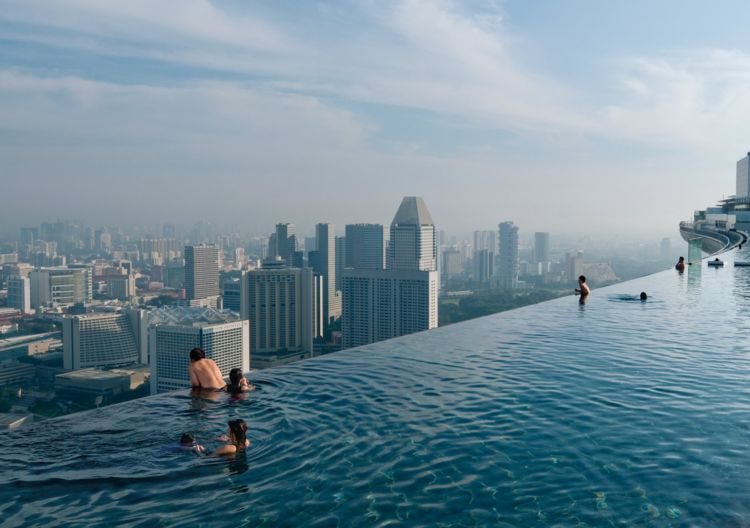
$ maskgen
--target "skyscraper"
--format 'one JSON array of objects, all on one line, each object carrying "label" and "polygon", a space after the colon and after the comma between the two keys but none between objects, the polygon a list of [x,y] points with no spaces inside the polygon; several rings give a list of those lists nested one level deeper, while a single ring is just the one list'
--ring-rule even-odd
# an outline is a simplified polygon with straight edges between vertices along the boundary
[{"label": "skyscraper", "polygon": [[185,246],[184,256],[185,260],[185,279],[186,299],[193,304],[203,304],[216,307],[218,302],[219,292],[218,249],[211,245],[196,245],[194,246]]},{"label": "skyscraper", "polygon": [[750,196],[750,151],[748,155],[737,161],[736,168],[736,195],[738,198]]},{"label": "skyscraper", "polygon": [[269,239],[269,257],[281,257],[288,267],[292,265],[294,254],[297,249],[297,239],[294,233],[294,225],[289,223],[277,223],[275,233]]},{"label": "skyscraper", "polygon": [[148,347],[150,358],[150,381],[152,394],[190,387],[190,379],[188,373],[189,353],[192,348],[199,347],[205,351],[206,357],[214,360],[225,379],[232,368],[240,368],[244,372],[250,369],[249,330],[249,321],[238,320],[235,314],[202,307],[164,307],[149,313]]},{"label": "skyscraper", "polygon": [[315,272],[320,273],[323,278],[323,286],[324,290],[323,301],[323,314],[326,327],[330,324],[333,319],[338,318],[341,314],[340,298],[337,294],[336,283],[336,258],[335,225],[328,223],[320,223],[316,225],[316,238],[317,254],[315,254],[311,262],[311,266]]},{"label": "skyscraper", "polygon": [[241,318],[250,321],[251,331],[252,368],[264,368],[310,357],[313,349],[313,339],[316,335],[315,325],[316,319],[315,288],[313,271],[309,268],[304,269],[283,267],[284,268],[264,268],[243,272],[241,291]]},{"label": "skyscraper", "polygon": [[342,275],[343,287],[343,303],[342,326],[344,347],[352,347],[436,327],[438,323],[438,310],[437,299],[439,286],[436,258],[435,226],[424,202],[419,197],[405,197],[391,224],[391,240],[388,269],[345,269]]},{"label": "skyscraper", "polygon": [[369,269],[380,270],[385,269],[386,265],[385,254],[385,246],[386,234],[385,227],[381,224],[351,224],[345,226],[346,238],[345,267],[357,269]]},{"label": "skyscraper", "polygon": [[496,283],[499,288],[506,289],[512,289],[517,287],[519,266],[519,250],[518,227],[514,225],[512,221],[507,221],[499,224],[499,245],[498,264],[496,272]]},{"label": "skyscraper", "polygon": [[536,274],[543,275],[549,271],[549,265],[550,259],[549,252],[550,236],[548,232],[535,232],[534,237],[534,266]]},{"label": "skyscraper", "polygon": [[473,275],[475,281],[485,284],[490,282],[494,274],[495,268],[495,262],[497,251],[497,236],[495,231],[481,230],[483,231],[475,231],[473,235]]},{"label": "skyscraper", "polygon": [[31,313],[31,285],[30,278],[16,275],[12,275],[8,278],[7,285],[8,294],[7,301],[9,307],[18,309],[23,313]]},{"label": "skyscraper", "polygon": [[390,226],[390,240],[388,270],[400,270],[437,271],[437,245],[435,225],[422,197],[405,196]]}]

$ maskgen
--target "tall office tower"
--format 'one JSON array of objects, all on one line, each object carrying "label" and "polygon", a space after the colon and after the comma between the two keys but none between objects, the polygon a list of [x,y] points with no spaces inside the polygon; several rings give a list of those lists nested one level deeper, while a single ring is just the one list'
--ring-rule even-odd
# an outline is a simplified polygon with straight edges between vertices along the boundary
[{"label": "tall office tower", "polygon": [[294,253],[297,249],[297,239],[294,233],[294,225],[289,223],[277,223],[273,239],[273,244],[269,238],[269,257],[280,256],[288,266],[292,264]]},{"label": "tall office tower", "polygon": [[346,238],[345,268],[372,269],[381,270],[386,268],[386,255],[385,248],[386,234],[385,227],[380,224],[351,224],[345,226]]},{"label": "tall office tower", "polygon": [[144,310],[128,310],[120,313],[95,313],[63,317],[63,367],[67,370],[75,370],[92,367],[111,367],[138,363],[147,364],[148,358],[144,343],[140,338],[144,321]]},{"label": "tall office tower", "polygon": [[196,347],[201,348],[206,352],[206,357],[214,360],[225,378],[233,368],[241,368],[245,373],[250,367],[250,352],[249,348],[250,334],[248,321],[239,320],[236,314],[203,307],[164,307],[149,313],[148,345],[150,361],[150,388],[152,394],[191,387],[188,373],[189,351]]},{"label": "tall office tower", "polygon": [[736,194],[737,198],[750,196],[750,151],[748,155],[737,161],[736,168]]},{"label": "tall office tower", "polygon": [[234,249],[234,259],[235,269],[242,269],[246,263],[245,248],[239,247]]},{"label": "tall office tower", "polygon": [[323,318],[327,327],[331,323],[333,319],[338,318],[341,314],[340,298],[337,294],[336,281],[336,261],[335,228],[334,224],[324,223],[320,223],[316,225],[316,241],[317,253],[313,255],[312,259],[310,264],[314,271],[320,274],[323,278],[324,295],[323,300]]},{"label": "tall office tower", "polygon": [[458,277],[462,275],[464,270],[464,265],[462,253],[456,249],[448,249],[443,252],[443,264],[441,271],[445,279]]},{"label": "tall office tower", "polygon": [[341,291],[341,273],[345,267],[346,249],[346,240],[345,236],[336,236],[335,241],[335,287],[337,291]]},{"label": "tall office tower", "polygon": [[233,277],[233,278],[226,280],[222,283],[222,298],[223,308],[238,313],[241,311],[241,277]]},{"label": "tall office tower", "polygon": [[671,257],[671,239],[665,236],[660,242],[660,257],[663,259],[667,259]]},{"label": "tall office tower", "polygon": [[566,256],[565,271],[566,279],[571,282],[576,281],[580,275],[584,274],[584,268],[585,264],[583,251],[579,250],[575,255],[568,253]]},{"label": "tall office tower", "polygon": [[404,197],[398,210],[391,224],[388,269],[409,271],[413,270],[422,271],[437,271],[437,246],[435,225],[422,197]]},{"label": "tall office tower", "polygon": [[550,237],[549,232],[535,232],[534,237],[534,270],[537,275],[544,275],[549,271],[550,257],[549,253]]},{"label": "tall office tower", "polygon": [[311,356],[315,332],[316,313],[314,275],[310,268],[285,268],[263,268],[243,273],[241,291],[241,318],[249,321],[252,329],[250,347],[253,355],[251,364],[252,368],[265,368],[298,360]]},{"label": "tall office tower", "polygon": [[438,306],[437,301],[439,286],[434,222],[422,199],[417,197],[405,197],[392,221],[389,254],[389,269],[345,269],[342,275],[343,286],[343,305],[342,326],[344,347],[357,346],[436,327],[438,323]]},{"label": "tall office tower", "polygon": [[92,301],[92,281],[91,268],[85,267],[74,269],[60,267],[58,268],[44,268],[32,270],[29,274],[31,289],[31,307],[35,308],[52,305],[57,306],[66,306],[81,302],[88,303]]},{"label": "tall office tower", "polygon": [[106,281],[108,293],[110,298],[125,301],[129,301],[136,296],[135,278],[131,275],[127,274],[123,274],[119,275],[113,275],[107,276]]},{"label": "tall office tower", "polygon": [[307,252],[313,251],[317,250],[316,239],[314,236],[312,237],[304,237],[304,250]]},{"label": "tall office tower", "polygon": [[196,246],[185,246],[184,254],[185,262],[185,280],[186,298],[190,304],[195,305],[202,304],[207,306],[216,307],[218,303],[219,293],[218,249],[212,245],[198,245]]},{"label": "tall office tower", "polygon": [[497,251],[496,233],[493,231],[482,230],[473,232],[473,274],[474,280],[480,283],[489,283],[494,274],[494,262]]},{"label": "tall office tower", "polygon": [[16,275],[11,275],[7,281],[7,287],[8,295],[7,299],[8,307],[17,309],[24,313],[31,313],[31,295],[30,278]]},{"label": "tall office tower", "polygon": [[494,274],[494,266],[496,255],[487,249],[481,249],[473,251],[473,266],[474,270],[473,275],[475,281],[482,284],[489,284]]},{"label": "tall office tower", "polygon": [[519,250],[518,227],[514,225],[512,221],[499,223],[499,250],[496,274],[496,283],[499,288],[506,289],[512,289],[517,287],[519,267]]},{"label": "tall office tower", "polygon": [[355,347],[387,339],[438,327],[438,271],[368,270],[346,268],[343,273],[343,309],[342,322],[343,344],[345,348]]},{"label": "tall office tower", "polygon": [[27,228],[20,228],[19,252],[22,257],[26,259],[29,259],[34,250],[36,242],[39,238],[39,232],[38,228],[27,227]]}]

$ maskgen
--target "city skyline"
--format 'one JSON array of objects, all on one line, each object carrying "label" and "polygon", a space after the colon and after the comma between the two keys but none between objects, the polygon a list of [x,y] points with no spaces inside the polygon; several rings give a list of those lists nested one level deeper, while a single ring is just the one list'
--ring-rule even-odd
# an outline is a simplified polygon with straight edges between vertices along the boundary
[{"label": "city skyline", "polygon": [[[0,14],[0,32],[7,43],[0,54],[0,111],[4,125],[0,146],[5,165],[3,219],[4,230],[28,224],[42,209],[51,217],[101,223],[114,216],[149,223],[167,217],[182,223],[200,217],[212,222],[271,226],[282,217],[306,227],[296,216],[314,224],[316,215],[333,224],[384,222],[393,196],[421,194],[445,229],[467,232],[476,226],[492,226],[499,213],[534,232],[553,222],[562,232],[674,234],[673,218],[686,218],[710,196],[727,195],[733,180],[730,158],[746,150],[742,135],[750,108],[742,102],[750,69],[750,53],[739,24],[749,7],[737,1],[720,12],[681,3],[631,3],[626,6],[545,6],[544,11],[518,2],[491,4],[447,2],[319,3],[312,5],[185,1],[176,9],[169,3],[102,4],[76,0],[53,3],[7,0]],[[681,31],[666,31],[678,17]]]}]

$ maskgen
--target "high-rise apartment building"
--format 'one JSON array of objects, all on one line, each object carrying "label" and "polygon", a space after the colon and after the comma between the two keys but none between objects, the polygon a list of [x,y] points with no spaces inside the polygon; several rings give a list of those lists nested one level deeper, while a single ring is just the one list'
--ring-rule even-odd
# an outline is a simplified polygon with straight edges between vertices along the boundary
[{"label": "high-rise apartment building", "polygon": [[351,347],[437,327],[438,321],[438,307],[437,302],[439,286],[437,267],[437,250],[433,220],[423,200],[417,197],[405,197],[402,202],[392,222],[389,252],[389,269],[345,269],[342,275],[343,287],[343,304],[342,327],[344,346]]},{"label": "high-rise apartment building", "polygon": [[316,245],[317,249],[310,264],[314,271],[323,277],[323,286],[324,290],[323,299],[323,316],[326,326],[341,315],[341,310],[340,297],[337,293],[336,282],[336,246],[335,225],[328,223],[320,223],[316,225]]},{"label": "high-rise apartment building", "polygon": [[16,275],[11,275],[7,281],[7,285],[8,295],[7,299],[8,307],[17,309],[26,314],[31,313],[31,283],[30,278]]},{"label": "high-rise apartment building", "polygon": [[69,316],[63,318],[63,365],[66,370],[74,370],[92,367],[106,367],[127,365],[137,363],[146,364],[148,360],[144,339],[142,337],[144,314],[143,310],[129,310],[119,313],[97,313]]},{"label": "high-rise apartment building", "polygon": [[345,268],[383,270],[386,266],[386,230],[382,224],[351,224],[345,226],[346,240],[346,250],[344,262]]},{"label": "high-rise apartment building", "polygon": [[[193,246],[185,246],[184,252],[185,264],[185,280],[186,300],[191,301],[198,301],[191,304],[205,304],[209,306],[216,307],[218,303],[219,291],[219,270],[218,265],[219,253],[218,248],[212,245],[195,245]],[[208,301],[203,303],[199,301]]]},{"label": "high-rise apartment building", "polygon": [[388,270],[402,270],[437,271],[437,245],[435,225],[422,197],[403,197],[402,202],[391,224],[390,231]]},{"label": "high-rise apartment building", "polygon": [[32,308],[48,306],[66,306],[78,303],[88,303],[92,301],[92,271],[90,267],[71,268],[63,267],[47,268],[36,269],[30,272],[31,302]]},{"label": "high-rise apartment building", "polygon": [[363,270],[347,268],[343,274],[343,311],[342,322],[343,344],[345,348],[354,347],[438,327],[438,284],[436,271],[417,271]]},{"label": "high-rise apartment building", "polygon": [[503,289],[512,289],[517,287],[519,270],[519,248],[518,227],[514,225],[512,221],[499,223],[499,251],[497,263],[496,276],[496,286]]},{"label": "high-rise apartment building", "polygon": [[201,348],[206,352],[206,357],[214,360],[225,379],[232,368],[240,368],[245,372],[250,369],[249,330],[248,321],[239,320],[236,315],[229,312],[221,312],[211,308],[191,307],[166,307],[149,313],[148,346],[150,358],[150,386],[152,394],[191,387],[188,373],[189,351],[196,347]]},{"label": "high-rise apartment building", "polygon": [[737,161],[736,168],[736,195],[738,198],[750,196],[750,152],[748,155]]},{"label": "high-rise apartment building", "polygon": [[251,335],[250,348],[252,352],[251,367],[256,368],[265,368],[310,357],[313,350],[313,339],[317,334],[315,327],[317,315],[315,279],[311,268],[285,268],[263,268],[243,273],[241,291],[241,318],[250,321]]}]

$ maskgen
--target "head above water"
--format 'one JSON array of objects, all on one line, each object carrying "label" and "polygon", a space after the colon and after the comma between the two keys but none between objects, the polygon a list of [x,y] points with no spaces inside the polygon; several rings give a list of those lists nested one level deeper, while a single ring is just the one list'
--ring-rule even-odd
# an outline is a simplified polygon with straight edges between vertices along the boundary
[{"label": "head above water", "polygon": [[239,447],[244,448],[246,443],[246,438],[247,426],[245,421],[241,419],[235,419],[228,422],[229,429],[229,433],[230,440],[235,446]]},{"label": "head above water", "polygon": [[190,352],[190,360],[194,362],[203,359],[205,359],[205,353],[203,349],[199,348],[195,347],[197,348],[193,348]]},{"label": "head above water", "polygon": [[580,275],[578,279],[579,282],[581,283],[585,283],[586,281],[586,277],[584,275]]},{"label": "head above water", "polygon": [[684,257],[682,256],[680,256],[678,260],[678,262],[684,262]]},{"label": "head above water", "polygon": [[647,296],[646,292],[641,292],[640,295],[640,300],[644,301],[647,300],[648,296]]},{"label": "head above water", "polygon": [[243,375],[242,369],[238,368],[234,368],[230,370],[229,376],[230,384],[236,385],[240,383],[244,376]]},{"label": "head above water", "polygon": [[194,436],[190,433],[183,433],[181,436],[180,440],[180,444],[183,445],[192,445],[195,441],[195,440]]}]

